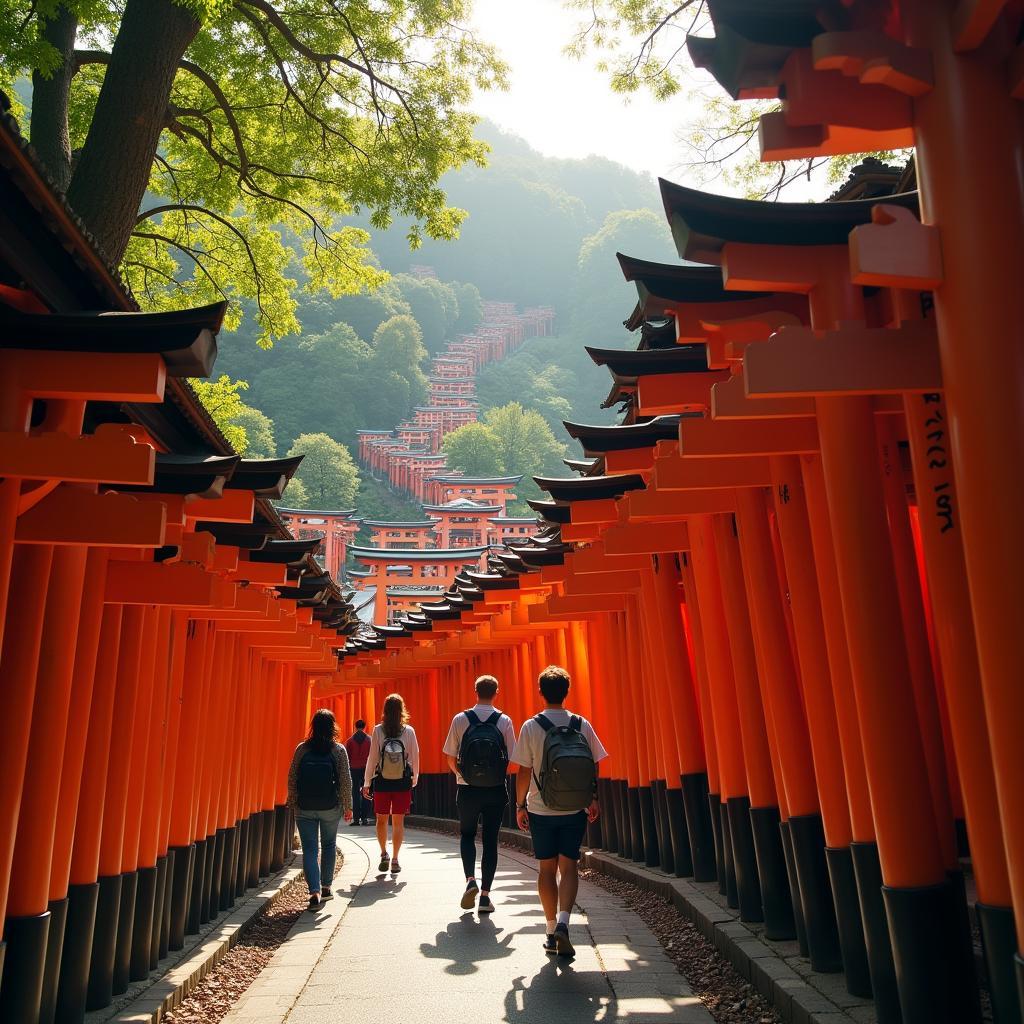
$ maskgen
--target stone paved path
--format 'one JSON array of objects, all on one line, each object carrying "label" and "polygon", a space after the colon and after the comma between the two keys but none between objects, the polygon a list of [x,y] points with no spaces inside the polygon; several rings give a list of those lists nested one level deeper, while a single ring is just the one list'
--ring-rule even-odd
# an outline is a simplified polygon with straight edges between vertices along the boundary
[{"label": "stone paved path", "polygon": [[578,955],[571,961],[547,956],[542,949],[544,922],[536,892],[534,863],[527,855],[502,849],[493,896],[497,909],[488,919],[459,908],[462,880],[457,840],[430,832],[410,830],[400,858],[404,870],[395,878],[376,874],[379,849],[369,830],[343,828],[338,842],[346,860],[334,887],[339,895],[318,914],[305,913],[263,973],[227,1017],[225,1024],[546,1024],[711,1024],[711,1019],[642,921],[603,890],[581,883],[578,912],[574,914],[570,932]]}]

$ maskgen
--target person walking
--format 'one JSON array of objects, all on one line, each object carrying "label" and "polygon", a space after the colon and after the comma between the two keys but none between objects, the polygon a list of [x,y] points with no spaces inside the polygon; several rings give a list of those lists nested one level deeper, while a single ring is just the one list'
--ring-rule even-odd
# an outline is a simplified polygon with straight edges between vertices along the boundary
[{"label": "person walking", "polygon": [[361,718],[355,722],[355,731],[344,744],[348,755],[352,777],[353,799],[353,813],[352,826],[369,824],[370,802],[363,797],[362,792],[365,782],[365,771],[369,753],[370,738],[365,731],[365,721]]},{"label": "person walking", "polygon": [[308,736],[295,749],[288,775],[288,803],[294,813],[302,847],[303,867],[310,895],[308,909],[315,910],[325,901],[333,898],[332,885],[336,861],[337,835],[340,819],[350,820],[352,816],[352,782],[347,751],[337,740],[338,732],[335,716],[328,709],[318,709],[311,718]]},{"label": "person walking", "polygon": [[[460,850],[467,885],[461,897],[461,909],[472,910],[479,892],[479,913],[484,914],[494,910],[490,895],[498,858],[498,839],[503,814],[508,801],[507,772],[510,755],[515,745],[515,735],[511,719],[494,707],[494,702],[499,686],[497,679],[490,675],[483,675],[475,680],[476,704],[453,717],[443,748],[450,769],[455,774],[457,785],[456,803],[460,825]],[[481,879],[478,887],[475,870],[477,828],[482,818]]]},{"label": "person walking", "polygon": [[[396,875],[401,871],[398,855],[404,836],[404,818],[411,808],[412,792],[418,782],[420,761],[418,742],[414,729],[408,722],[409,717],[402,697],[395,692],[386,698],[383,705],[381,721],[372,730],[366,771],[372,772],[370,783],[363,786],[362,795],[368,798],[373,793],[373,807],[376,818],[376,831],[381,853],[378,870]],[[392,828],[392,855],[387,853],[388,820],[390,815]]]},{"label": "person walking", "polygon": [[540,673],[538,683],[545,710],[524,723],[511,758],[521,769],[517,776],[517,825],[530,833],[539,869],[538,890],[546,920],[545,952],[565,956],[575,955],[568,928],[578,888],[578,865],[581,845],[588,822],[596,821],[600,812],[597,796],[598,763],[608,754],[590,723],[563,706],[570,688],[570,676],[565,669],[551,664]]}]

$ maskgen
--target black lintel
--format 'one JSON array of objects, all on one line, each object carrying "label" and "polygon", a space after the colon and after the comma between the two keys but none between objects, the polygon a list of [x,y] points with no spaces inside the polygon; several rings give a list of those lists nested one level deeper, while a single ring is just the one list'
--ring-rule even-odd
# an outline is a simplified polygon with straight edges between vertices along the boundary
[{"label": "black lintel", "polygon": [[646,487],[643,477],[638,474],[623,474],[610,476],[579,478],[556,478],[534,477],[535,482],[555,500],[576,501],[594,500],[617,497],[626,492]]},{"label": "black lintel", "polygon": [[274,499],[280,499],[287,484],[291,479],[302,460],[303,455],[289,458],[273,459],[242,459],[232,478],[227,485],[229,489],[241,489],[252,490],[259,496]]},{"label": "black lintel", "polygon": [[528,499],[527,504],[543,518],[551,523],[566,524],[571,523],[571,510],[569,504],[560,504],[552,501],[537,499]]},{"label": "black lintel", "polygon": [[[871,221],[873,208],[881,202],[904,207],[917,213],[919,193],[913,192],[878,198],[827,203],[802,203],[766,202],[715,195],[659,179],[664,206],[678,252],[682,258],[702,260],[707,263],[720,263],[722,246],[730,242],[783,246],[846,245],[853,228]],[[726,295],[742,299],[752,293],[727,292]]]},{"label": "black lintel", "polygon": [[690,345],[677,345],[673,349],[635,350],[601,349],[585,345],[585,349],[595,365],[608,367],[613,374],[619,377],[635,378],[639,376],[676,373],[704,372],[708,370],[707,345],[694,344]]},{"label": "black lintel", "polygon": [[161,354],[171,377],[209,377],[217,355],[216,333],[220,330],[227,303],[222,301],[205,306],[168,312],[97,312],[38,314],[23,313],[0,303],[0,349],[26,348],[68,352],[136,354]]},{"label": "black lintel", "polygon": [[271,540],[261,549],[250,553],[249,560],[253,562],[265,562],[292,565],[304,562],[307,555],[313,554],[320,546],[322,542],[319,538],[308,540]]},{"label": "black lintel", "polygon": [[192,455],[157,453],[154,480],[152,486],[117,485],[117,490],[134,492],[147,491],[166,494],[191,495],[202,498],[213,499],[221,497],[226,482],[235,471],[240,460],[238,456]]},{"label": "black lintel", "polygon": [[657,441],[678,439],[679,415],[662,415],[641,423],[626,425],[585,425],[565,421],[563,425],[570,436],[580,441],[587,455],[652,447]]}]

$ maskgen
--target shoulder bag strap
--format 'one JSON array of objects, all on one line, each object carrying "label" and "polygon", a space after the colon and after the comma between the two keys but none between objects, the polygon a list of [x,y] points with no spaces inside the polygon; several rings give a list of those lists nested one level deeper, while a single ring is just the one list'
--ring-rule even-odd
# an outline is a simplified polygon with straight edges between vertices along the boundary
[{"label": "shoulder bag strap", "polygon": [[570,727],[576,731],[582,732],[582,725],[583,721],[580,715],[573,715],[570,719]]},{"label": "shoulder bag strap", "polygon": [[471,726],[480,724],[480,720],[474,710],[469,709],[463,712],[465,716],[469,721]]},{"label": "shoulder bag strap", "polygon": [[538,713],[534,718],[537,723],[541,725],[545,733],[551,730],[554,726],[552,722],[542,713]]}]

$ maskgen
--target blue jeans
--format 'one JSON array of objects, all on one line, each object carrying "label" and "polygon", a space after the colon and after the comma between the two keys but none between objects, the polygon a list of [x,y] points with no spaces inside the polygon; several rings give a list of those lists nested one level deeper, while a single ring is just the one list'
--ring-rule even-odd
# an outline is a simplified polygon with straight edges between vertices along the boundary
[{"label": "blue jeans", "polygon": [[311,894],[320,894],[322,887],[330,887],[333,881],[336,859],[336,842],[341,813],[340,807],[327,810],[297,810],[296,823],[299,832],[302,849],[304,874]]}]

